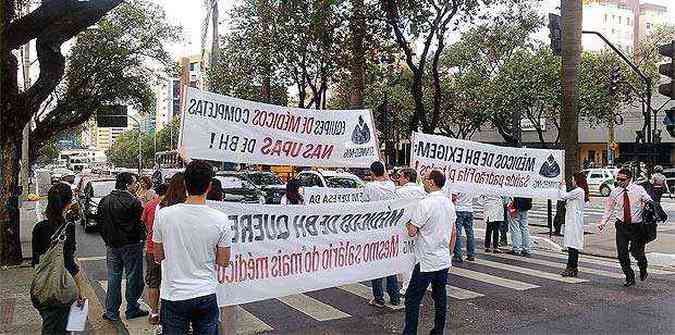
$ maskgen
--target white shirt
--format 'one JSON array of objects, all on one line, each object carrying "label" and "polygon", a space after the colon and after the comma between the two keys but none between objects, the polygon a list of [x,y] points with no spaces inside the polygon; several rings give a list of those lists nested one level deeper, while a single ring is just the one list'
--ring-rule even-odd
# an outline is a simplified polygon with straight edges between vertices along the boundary
[{"label": "white shirt", "polygon": [[451,267],[449,244],[456,217],[454,206],[448,197],[441,191],[430,192],[429,196],[421,200],[413,216],[412,224],[419,229],[415,239],[415,256],[420,265],[420,272],[433,272]]},{"label": "white shirt", "polygon": [[226,214],[203,205],[189,204],[177,204],[161,209],[156,215],[156,222],[153,227],[153,242],[162,243],[165,258],[162,262],[162,278],[160,292],[161,299],[172,301],[178,301],[191,299],[216,293],[217,279],[215,270],[216,254],[216,247],[225,248],[231,246],[231,232]]},{"label": "white shirt", "polygon": [[642,186],[630,182],[626,189],[619,187],[613,189],[606,201],[605,210],[604,214],[600,223],[605,224],[611,220],[614,214],[618,218],[616,219],[623,222],[623,214],[624,206],[623,199],[625,190],[627,189],[629,198],[631,218],[631,223],[638,223],[642,222],[642,218],[643,202],[653,200]]},{"label": "white shirt", "polygon": [[456,211],[459,212],[469,212],[473,213],[473,195],[468,194],[464,193],[458,193],[457,196]]},{"label": "white shirt", "polygon": [[487,222],[501,222],[505,221],[504,212],[504,205],[509,202],[503,197],[496,195],[489,194],[481,196],[483,208],[484,216],[484,220]]},{"label": "white shirt", "polygon": [[426,198],[427,194],[423,187],[411,182],[404,185],[396,189],[396,193],[399,198],[406,199],[419,199]]},{"label": "white shirt", "polygon": [[384,181],[373,181],[368,183],[364,186],[363,190],[365,201],[378,201],[394,199],[398,197],[396,193],[396,187],[394,183],[388,179]]}]

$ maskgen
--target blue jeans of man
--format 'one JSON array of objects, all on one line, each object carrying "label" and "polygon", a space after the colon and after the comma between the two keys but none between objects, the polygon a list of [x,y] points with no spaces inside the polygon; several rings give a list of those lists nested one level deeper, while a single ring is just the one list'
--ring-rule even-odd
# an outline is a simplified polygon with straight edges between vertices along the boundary
[{"label": "blue jeans of man", "polygon": [[432,290],[431,294],[434,302],[435,313],[434,326],[430,333],[432,335],[439,335],[444,333],[447,309],[447,294],[446,289],[448,273],[448,268],[433,272],[420,272],[420,266],[418,263],[414,269],[411,280],[405,295],[405,320],[403,334],[405,335],[416,334],[418,325],[419,313],[420,304],[430,284]]},{"label": "blue jeans of man", "polygon": [[454,257],[458,258],[462,258],[462,243],[461,239],[462,233],[461,233],[463,228],[466,233],[466,242],[467,256],[471,257],[475,256],[475,242],[473,226],[473,212],[456,211],[457,218],[455,223],[456,229],[457,237],[454,249]]},{"label": "blue jeans of man", "polygon": [[[390,302],[397,304],[400,302],[400,292],[397,277],[396,275],[386,277],[386,286],[387,292],[390,298]],[[372,279],[371,283],[374,299],[379,302],[384,302],[384,294],[382,284],[383,278],[376,279]]]},{"label": "blue jeans of man", "polygon": [[106,297],[106,316],[113,321],[119,319],[119,311],[121,304],[121,284],[124,272],[127,278],[125,297],[127,302],[126,315],[129,316],[139,311],[140,307],[138,301],[142,294],[144,286],[143,279],[143,262],[144,258],[143,247],[143,243],[134,243],[118,248],[114,248],[108,247],[106,253],[107,258],[108,286]]},{"label": "blue jeans of man", "polygon": [[524,252],[528,253],[531,251],[530,246],[530,238],[528,226],[528,211],[518,211],[515,217],[511,218],[510,223],[511,238],[512,246],[512,250],[516,252]]},{"label": "blue jeans of man", "polygon": [[192,324],[193,334],[215,335],[218,334],[219,311],[216,295],[212,294],[206,296],[198,297],[186,300],[177,301],[161,300],[160,321],[162,328],[162,334],[169,335],[187,334],[189,329],[189,324]]}]

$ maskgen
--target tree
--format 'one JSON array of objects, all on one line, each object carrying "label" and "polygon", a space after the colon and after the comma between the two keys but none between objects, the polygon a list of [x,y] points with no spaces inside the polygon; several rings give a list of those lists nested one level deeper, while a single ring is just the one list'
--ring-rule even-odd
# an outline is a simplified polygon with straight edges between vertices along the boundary
[{"label": "tree", "polygon": [[[77,1],[69,0],[59,0],[43,1],[40,6],[25,16],[18,17],[15,6],[18,2],[13,0],[1,0],[0,5],[0,86],[0,137],[0,168],[0,264],[15,264],[21,262],[22,257],[20,248],[18,199],[20,194],[18,185],[19,163],[21,155],[22,131],[31,118],[35,116],[41,105],[53,92],[63,76],[65,68],[65,59],[60,50],[63,43],[98,21],[108,12],[120,4],[122,0]],[[19,91],[17,79],[18,61],[11,52],[35,39],[40,72],[36,82],[23,91]]]},{"label": "tree", "polygon": [[39,148],[57,133],[77,126],[87,121],[103,106],[117,104],[124,104],[133,106],[142,113],[154,112],[155,100],[151,85],[161,78],[159,68],[167,71],[174,63],[164,46],[167,42],[178,41],[180,28],[168,24],[164,11],[160,6],[144,0],[134,0],[125,3],[114,10],[99,22],[96,28],[89,29],[79,34],[68,58],[66,70],[63,82],[52,95],[55,102],[47,105],[36,117],[37,124],[31,133],[31,160],[35,159]]},{"label": "tree", "polygon": [[[439,62],[446,45],[446,34],[450,29],[457,30],[462,22],[472,22],[477,17],[485,19],[485,15],[479,16],[479,12],[492,5],[521,3],[519,0],[507,0],[486,2],[485,7],[478,1],[437,0],[425,1],[407,1],[383,0],[382,5],[383,15],[392,32],[400,51],[404,54],[405,62],[413,74],[413,83],[411,87],[411,94],[415,102],[415,107],[412,119],[412,128],[417,129],[421,124],[422,132],[433,133],[440,120],[442,92],[439,66]],[[428,67],[431,75],[432,99],[430,104],[424,102],[424,77]],[[415,45],[417,40],[422,40],[421,52]],[[430,118],[427,111],[429,104],[431,109]]]},{"label": "tree", "polygon": [[565,176],[570,177],[577,170],[579,165],[577,159],[578,147],[578,68],[581,56],[582,3],[582,0],[569,0],[567,1],[561,1],[562,39],[561,43],[562,49],[562,86],[563,90],[562,99],[561,129],[563,129],[561,136],[561,142],[565,151]]},{"label": "tree", "polygon": [[172,149],[172,144],[178,143],[180,128],[180,118],[176,117],[165,127],[156,133],[141,133],[137,130],[128,130],[118,136],[116,140],[106,152],[106,156],[111,163],[118,167],[136,168],[138,165],[138,153],[139,135],[141,136],[140,141],[141,146],[142,164],[142,168],[150,168],[154,165],[155,153],[157,152],[168,151]]}]

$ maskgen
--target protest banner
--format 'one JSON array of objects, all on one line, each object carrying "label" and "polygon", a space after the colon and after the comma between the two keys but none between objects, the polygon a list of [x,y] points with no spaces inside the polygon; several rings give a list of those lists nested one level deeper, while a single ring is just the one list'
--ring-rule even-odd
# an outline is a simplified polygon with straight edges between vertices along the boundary
[{"label": "protest banner", "polygon": [[409,221],[418,202],[408,200],[393,200],[378,202],[331,204],[304,206],[251,205],[223,202],[208,202],[209,206],[227,214],[233,235],[229,267],[216,267],[219,283],[217,293],[220,306],[236,305],[338,286],[382,277],[411,270],[414,264],[414,242],[406,235],[405,224]]},{"label": "protest banner", "polygon": [[379,160],[379,153],[373,120],[369,110],[319,110],[291,108],[243,100],[187,87],[186,92],[186,101],[182,115],[180,137],[179,141],[190,158],[219,161],[276,165],[337,167],[368,167],[374,161]]},{"label": "protest banner", "polygon": [[318,187],[305,187],[303,196],[305,200],[305,204],[314,204],[337,203],[362,202],[364,201],[364,194],[362,188],[340,188]]},{"label": "protest banner", "polygon": [[560,184],[564,179],[564,151],[559,150],[503,147],[441,136],[418,133],[413,133],[413,141],[411,160],[412,167],[422,174],[431,169],[440,169],[446,174],[449,190],[455,192],[477,194],[489,194],[535,198],[544,198],[557,199],[559,195],[558,191]]}]

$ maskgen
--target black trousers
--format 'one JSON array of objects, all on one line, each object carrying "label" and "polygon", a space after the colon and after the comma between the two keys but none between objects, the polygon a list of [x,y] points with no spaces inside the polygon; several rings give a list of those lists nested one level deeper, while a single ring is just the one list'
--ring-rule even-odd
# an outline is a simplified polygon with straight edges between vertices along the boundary
[{"label": "black trousers", "polygon": [[635,279],[635,274],[631,267],[631,263],[629,255],[629,251],[637,261],[640,269],[647,269],[647,260],[645,254],[645,243],[640,240],[640,231],[638,228],[639,223],[625,224],[619,221],[615,222],[616,234],[617,256],[623,271],[627,279]]},{"label": "black trousers", "polygon": [[498,248],[500,227],[502,223],[500,220],[496,222],[487,222],[486,235],[484,243],[485,249],[490,248],[490,244],[492,244],[492,248]]},{"label": "black trousers", "polygon": [[448,268],[443,269],[433,272],[421,272],[419,262],[414,268],[410,283],[407,289],[405,297],[405,319],[403,335],[413,335],[417,334],[420,304],[429,285],[431,285],[431,295],[434,302],[435,313],[434,314],[434,326],[429,334],[434,335],[443,335],[445,326],[447,311],[447,286]]},{"label": "black trousers", "polygon": [[568,260],[567,267],[570,268],[577,268],[578,266],[579,251],[577,249],[569,247],[568,250]]}]

